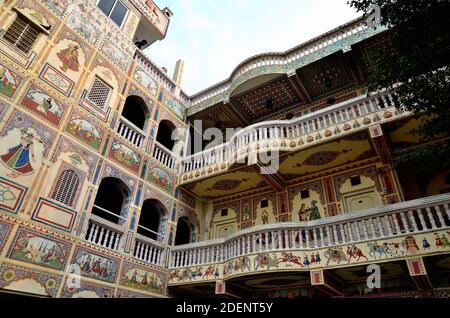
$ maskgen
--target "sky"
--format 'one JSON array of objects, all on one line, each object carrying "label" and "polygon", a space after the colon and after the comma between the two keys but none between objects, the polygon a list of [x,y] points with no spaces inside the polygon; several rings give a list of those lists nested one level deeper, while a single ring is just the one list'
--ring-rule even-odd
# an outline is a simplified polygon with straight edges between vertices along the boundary
[{"label": "sky", "polygon": [[355,10],[347,5],[347,0],[279,0],[275,1],[265,0],[155,0],[160,8],[169,7],[174,14],[171,20],[166,38],[151,45],[145,52],[158,66],[168,68],[168,74],[172,76],[174,67],[177,60],[181,59],[185,61],[185,70],[183,79],[182,88],[188,95],[192,95],[229,77],[236,66],[246,59],[254,55],[269,52],[282,52],[333,29],[360,16]]}]

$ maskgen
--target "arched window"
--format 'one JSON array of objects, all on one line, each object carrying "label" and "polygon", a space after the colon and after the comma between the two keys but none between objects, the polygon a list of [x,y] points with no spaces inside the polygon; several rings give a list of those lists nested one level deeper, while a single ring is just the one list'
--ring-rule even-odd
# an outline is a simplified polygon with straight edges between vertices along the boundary
[{"label": "arched window", "polygon": [[123,224],[126,219],[126,210],[129,202],[130,192],[127,186],[120,179],[108,177],[102,180],[98,190],[92,211],[93,214],[106,220],[116,224]]},{"label": "arched window", "polygon": [[127,98],[122,112],[122,116],[138,128],[144,130],[150,115],[150,112],[146,103],[141,97],[137,96],[129,96]]},{"label": "arched window", "polygon": [[70,207],[74,207],[75,200],[77,196],[79,190],[80,184],[80,179],[76,172],[72,170],[64,170],[59,175],[51,195],[51,198]]},{"label": "arched window", "polygon": [[175,246],[184,245],[191,243],[191,229],[190,222],[184,217],[182,217],[178,219],[177,228],[175,240]]},{"label": "arched window", "polygon": [[142,207],[141,212],[138,229],[138,234],[149,238],[157,241],[161,241],[164,237],[162,233],[165,229],[166,223],[168,219],[168,214],[166,208],[162,204],[162,203],[156,200],[149,199],[144,202]]},{"label": "arched window", "polygon": [[162,120],[159,124],[157,137],[156,140],[167,149],[172,151],[174,147],[175,143],[176,140],[172,140],[172,134],[176,127],[174,124],[169,121],[165,120]]}]

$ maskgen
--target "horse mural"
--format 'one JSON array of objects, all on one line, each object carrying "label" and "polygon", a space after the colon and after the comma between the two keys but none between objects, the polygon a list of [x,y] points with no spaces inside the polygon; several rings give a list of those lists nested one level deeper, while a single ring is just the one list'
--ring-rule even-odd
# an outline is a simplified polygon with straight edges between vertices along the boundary
[{"label": "horse mural", "polygon": [[270,257],[268,253],[263,253],[257,255],[254,260],[254,270],[256,271],[260,268],[265,269],[267,266],[267,270],[269,270],[273,267],[274,268],[278,268],[279,264],[277,256],[273,252],[273,257]]},{"label": "horse mural", "polygon": [[175,279],[178,279],[179,282],[181,279],[180,270],[178,269],[175,270],[169,273],[168,280],[171,281],[175,281]]},{"label": "horse mural", "polygon": [[351,260],[357,258],[356,262],[357,260],[358,262],[361,258],[365,258],[366,262],[368,259],[363,253],[361,249],[359,248],[354,244],[352,246],[348,246],[347,249],[348,262],[350,265]]},{"label": "horse mural", "polygon": [[328,259],[326,265],[330,265],[329,264],[331,261],[336,262],[340,265],[341,261],[348,261],[348,259],[345,253],[343,252],[341,247],[337,248],[330,248],[324,252],[324,256]]},{"label": "horse mural", "polygon": [[407,249],[404,242],[400,243],[385,243],[382,245],[386,247],[386,252],[391,256],[402,256],[407,253]]},{"label": "horse mural", "polygon": [[216,270],[215,269],[211,264],[206,270],[203,276],[203,279],[209,279],[210,275],[213,278],[215,278],[215,274]]},{"label": "horse mural", "polygon": [[304,266],[302,263],[301,257],[295,256],[292,253],[282,252],[282,257],[278,259],[278,263],[292,263],[297,265],[301,267],[305,267]]},{"label": "horse mural", "polygon": [[387,247],[384,245],[378,245],[377,242],[371,242],[366,245],[370,248],[369,256],[374,257],[376,260],[376,255],[379,254],[381,260],[381,258],[383,254],[386,258],[388,257],[387,252]]}]

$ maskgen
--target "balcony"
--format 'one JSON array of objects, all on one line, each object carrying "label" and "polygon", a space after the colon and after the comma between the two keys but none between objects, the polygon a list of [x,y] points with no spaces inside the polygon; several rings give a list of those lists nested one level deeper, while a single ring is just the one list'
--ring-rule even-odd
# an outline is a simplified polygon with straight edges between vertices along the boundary
[{"label": "balcony", "polygon": [[171,151],[162,145],[157,141],[155,141],[155,144],[152,156],[157,161],[167,168],[173,171],[177,171],[177,163],[179,159],[180,158]]},{"label": "balcony", "polygon": [[[425,198],[309,222],[282,223],[260,226],[235,233],[227,238],[174,247],[171,254],[170,267],[173,271],[170,284],[192,283],[192,278],[179,276],[180,269],[192,271],[189,267],[194,267],[193,273],[201,272],[204,268],[208,270],[222,268],[219,275],[210,275],[210,279],[222,279],[234,274],[253,274],[259,270],[266,272],[272,267],[278,270],[309,270],[310,264],[306,268],[301,257],[292,255],[308,255],[315,254],[321,257],[315,265],[319,267],[338,266],[348,266],[354,258],[354,263],[372,261],[391,258],[405,257],[427,252],[431,254],[431,245],[420,248],[412,237],[418,234],[429,242],[434,242],[433,235],[449,235],[450,221],[450,193],[438,196]],[[434,253],[440,249],[445,250],[443,246],[436,246]],[[256,267],[250,269],[251,257]],[[280,264],[291,263],[283,269]],[[347,247],[347,255],[341,248]],[[265,262],[260,260],[264,254]],[[236,271],[235,263],[240,270]],[[328,258],[327,263],[321,262]]]},{"label": "balcony", "polygon": [[165,262],[164,251],[164,246],[154,241],[143,236],[138,234],[136,240],[134,251],[134,256],[144,262],[163,267]]},{"label": "balcony", "polygon": [[94,244],[98,246],[102,247],[116,251],[120,251],[119,250],[120,243],[124,233],[124,229],[122,226],[115,224],[95,215],[91,215],[91,217],[89,221],[88,230],[85,238],[87,242]]},{"label": "balcony", "polygon": [[[399,111],[395,106],[395,93],[385,91],[373,96],[360,96],[316,112],[288,121],[274,121],[258,123],[237,132],[228,142],[185,158],[182,161],[182,183],[190,182],[194,179],[204,175],[196,171],[204,169],[207,176],[220,171],[226,170],[235,162],[244,162],[261,151],[272,151],[289,152],[296,151],[327,140],[331,140],[347,134],[363,130],[374,124],[380,124],[410,115],[410,113]],[[212,167],[218,168],[213,171]]]},{"label": "balcony", "polygon": [[376,34],[386,31],[385,27],[369,28],[362,17],[357,19],[339,27],[285,52],[279,53],[272,52],[258,55],[249,58],[238,65],[231,74],[229,78],[196,94],[191,97],[191,105],[188,111],[188,117],[219,102],[227,99],[236,87],[248,80],[265,74],[276,73],[288,73],[294,71],[327,55],[329,55],[341,50],[350,50],[353,45]]},{"label": "balcony", "polygon": [[125,118],[121,117],[120,120],[118,127],[117,132],[120,136],[135,146],[140,149],[144,145],[145,137],[146,139],[144,132],[129,121]]}]

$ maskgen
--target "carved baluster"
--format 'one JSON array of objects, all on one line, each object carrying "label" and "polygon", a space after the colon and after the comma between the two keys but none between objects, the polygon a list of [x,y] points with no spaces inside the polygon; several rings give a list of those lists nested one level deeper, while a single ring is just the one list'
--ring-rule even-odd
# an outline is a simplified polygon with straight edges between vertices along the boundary
[{"label": "carved baluster", "polygon": [[262,234],[260,233],[258,234],[259,244],[259,253],[263,252],[262,251],[262,245],[263,247],[262,242]]},{"label": "carved baluster", "polygon": [[308,229],[305,230],[306,244],[306,248],[309,249],[310,249],[311,245],[310,247],[310,239],[309,234],[310,234]]},{"label": "carved baluster", "polygon": [[418,228],[415,218],[414,213],[411,209],[409,212],[408,210],[407,216],[411,222],[412,226],[413,233],[418,232]]},{"label": "carved baluster", "polygon": [[102,242],[105,228],[103,227],[101,227],[99,235],[98,241],[99,242],[95,243],[99,245],[102,246]]},{"label": "carved baluster", "polygon": [[339,243],[339,239],[337,230],[337,226],[335,225],[333,225],[332,228],[333,228],[334,240],[334,245],[338,245]]},{"label": "carved baluster", "polygon": [[439,206],[435,206],[434,208],[436,212],[440,225],[441,228],[446,226],[444,218]]},{"label": "carved baluster", "polygon": [[366,220],[362,220],[363,229],[363,233],[365,240],[368,240],[369,238],[368,231],[367,227]]},{"label": "carved baluster", "polygon": [[382,223],[382,221],[380,217],[377,217],[377,221],[380,232],[380,235],[384,237],[385,235],[386,237],[385,229]]},{"label": "carved baluster", "polygon": [[369,224],[371,232],[372,238],[376,238],[377,237],[374,223],[372,218],[369,219]]},{"label": "carved baluster", "polygon": [[272,247],[272,251],[276,250],[275,249],[275,232],[271,232],[271,237],[272,243],[271,241],[272,245],[271,243]]},{"label": "carved baluster", "polygon": [[296,239],[295,234],[296,236],[296,231],[292,230],[291,232],[292,248],[292,249],[296,249],[297,248],[296,243]]},{"label": "carved baluster", "polygon": [[447,215],[447,217],[450,221],[450,209],[449,204],[445,204],[444,207],[445,211]]},{"label": "carved baluster", "polygon": [[427,214],[429,219],[433,230],[438,228],[437,227],[434,217],[434,216],[432,212],[430,207],[428,207],[426,208]]},{"label": "carved baluster", "polygon": [[329,226],[326,227],[327,237],[327,241],[328,245],[326,246],[331,246],[332,244],[332,239],[331,230]]},{"label": "carved baluster", "polygon": [[252,253],[256,253],[257,251],[256,246],[257,242],[256,239],[256,235],[253,234],[252,237]]},{"label": "carved baluster", "polygon": [[344,225],[343,224],[339,224],[340,234],[341,232],[342,243],[345,244],[346,242],[346,238],[344,229]]},{"label": "carved baluster", "polygon": [[319,230],[321,246],[322,247],[326,246],[325,245],[324,236],[323,227],[320,227]]},{"label": "carved baluster", "polygon": [[286,230],[284,230],[284,235],[285,245],[285,249],[290,249],[290,245],[288,231]]},{"label": "carved baluster", "polygon": [[422,231],[426,231],[428,228],[427,224],[426,223],[424,218],[422,209],[417,209],[417,211],[419,218],[420,224],[421,222]]},{"label": "carved baluster", "polygon": [[355,231],[356,235],[357,242],[361,241],[361,237],[359,229],[359,223],[357,220],[354,224]]},{"label": "carved baluster", "polygon": [[88,242],[92,242],[94,235],[95,230],[97,226],[95,223],[91,223],[91,225],[87,240]]},{"label": "carved baluster", "polygon": [[313,233],[314,244],[314,248],[318,248],[318,242],[317,233],[317,229],[312,229]]},{"label": "carved baluster", "polygon": [[400,214],[402,222],[404,226],[405,232],[411,233],[412,231],[412,230],[406,217],[405,212],[401,212]]}]

